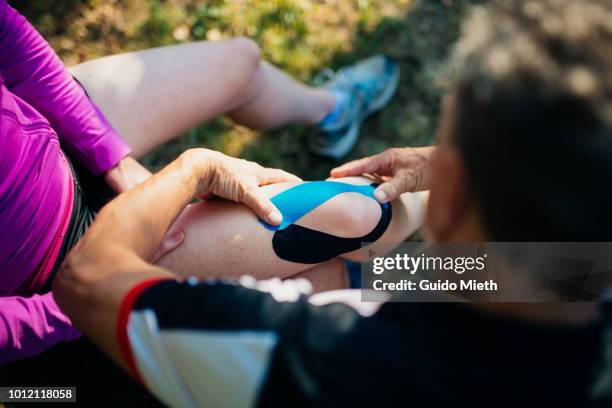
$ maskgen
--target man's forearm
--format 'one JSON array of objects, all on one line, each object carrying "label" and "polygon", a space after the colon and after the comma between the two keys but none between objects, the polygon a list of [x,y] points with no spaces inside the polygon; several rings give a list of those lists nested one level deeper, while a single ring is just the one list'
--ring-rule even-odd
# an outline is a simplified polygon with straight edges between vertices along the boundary
[{"label": "man's forearm", "polygon": [[87,251],[88,258],[92,259],[91,255],[107,244],[117,245],[132,251],[145,260],[151,258],[164,236],[173,221],[193,198],[198,189],[202,173],[206,171],[207,154],[203,152],[195,153],[191,151],[184,154],[160,172],[139,186],[122,194],[102,209],[98,215],[96,221],[84,239],[83,246],[79,251]]},{"label": "man's forearm", "polygon": [[203,152],[197,153],[191,151],[186,153],[141,185],[120,195],[103,208],[89,230],[67,257],[54,283],[53,291],[58,304],[80,330],[91,338],[120,364],[125,364],[120,352],[116,331],[120,304],[132,288],[144,281],[154,279],[171,279],[176,277],[171,272],[150,264],[149,262],[172,222],[195,195],[207,170],[206,161],[210,156]]}]

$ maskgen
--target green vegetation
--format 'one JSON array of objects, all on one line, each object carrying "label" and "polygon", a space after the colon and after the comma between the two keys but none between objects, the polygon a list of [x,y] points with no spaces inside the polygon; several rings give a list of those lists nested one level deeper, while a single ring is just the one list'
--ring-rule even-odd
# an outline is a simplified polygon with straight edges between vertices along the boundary
[{"label": "green vegetation", "polygon": [[[197,40],[213,40],[241,35],[253,38],[260,45],[264,58],[280,67],[302,81],[311,82],[314,76],[325,67],[336,68],[373,54],[384,53],[396,58],[402,67],[402,78],[399,92],[389,107],[367,121],[362,128],[362,140],[349,158],[353,158],[379,152],[389,146],[430,144],[433,140],[441,93],[439,75],[444,69],[444,60],[458,33],[459,24],[469,5],[470,0],[250,0],[164,0],[58,0],[59,1],[14,2],[48,40],[68,65],[117,52]],[[228,120],[221,118],[205,124],[149,154],[144,161],[149,167],[158,168],[188,147],[203,146],[257,161],[265,165],[283,168],[307,179],[325,178],[334,162],[309,154],[306,148],[306,140],[313,130],[298,126],[262,133],[235,126]]]}]

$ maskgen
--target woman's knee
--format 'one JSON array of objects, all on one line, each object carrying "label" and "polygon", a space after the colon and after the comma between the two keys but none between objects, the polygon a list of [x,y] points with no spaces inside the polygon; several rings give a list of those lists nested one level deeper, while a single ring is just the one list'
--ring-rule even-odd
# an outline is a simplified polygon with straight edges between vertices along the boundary
[{"label": "woman's knee", "polygon": [[218,48],[216,58],[222,69],[219,75],[223,75],[229,91],[232,95],[238,95],[241,99],[248,98],[252,87],[257,85],[257,75],[259,75],[261,70],[260,53],[258,45],[251,39],[244,37],[239,37],[214,43]]},{"label": "woman's knee", "polygon": [[239,66],[242,73],[240,79],[233,82],[232,87],[234,93],[238,99],[237,103],[242,104],[247,103],[256,98],[263,86],[263,74],[260,49],[254,41],[245,37],[238,37],[227,41],[227,43],[225,51],[228,53],[227,60],[232,61]]},{"label": "woman's knee", "polygon": [[249,38],[245,37],[238,37],[227,40],[227,47],[235,58],[241,58],[245,64],[257,69],[260,64],[261,53],[259,47],[256,42]]},{"label": "woman's knee", "polygon": [[320,231],[343,238],[355,238],[365,236],[375,228],[379,221],[381,216],[381,210],[379,204],[373,200],[356,193],[344,193],[336,196],[304,216],[297,223],[308,228]]}]

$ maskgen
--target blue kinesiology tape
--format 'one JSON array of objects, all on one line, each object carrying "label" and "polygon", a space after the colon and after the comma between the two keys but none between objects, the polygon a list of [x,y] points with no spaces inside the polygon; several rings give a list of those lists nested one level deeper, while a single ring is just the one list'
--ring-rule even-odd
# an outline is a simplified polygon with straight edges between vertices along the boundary
[{"label": "blue kinesiology tape", "polygon": [[266,228],[275,232],[273,240],[273,247],[276,253],[280,258],[295,262],[311,264],[323,262],[344,253],[359,249],[362,242],[373,242],[383,234],[390,222],[391,216],[391,208],[389,203],[379,204],[381,208],[381,219],[375,228],[368,234],[362,237],[348,238],[338,237],[319,231],[300,226],[294,223],[325,202],[339,194],[346,193],[357,193],[367,197],[377,202],[373,194],[376,188],[376,184],[366,185],[355,185],[341,182],[319,181],[314,181],[297,185],[278,194],[271,199],[284,218],[280,226],[273,226],[260,219],[260,221]]},{"label": "blue kinesiology tape", "polygon": [[355,185],[341,182],[319,181],[313,181],[300,184],[286,190],[272,197],[271,201],[281,213],[283,217],[282,223],[278,226],[273,226],[260,220],[268,230],[282,230],[293,224],[305,215],[314,209],[335,196],[342,193],[358,193],[375,200],[373,193],[376,188],[372,185]]}]

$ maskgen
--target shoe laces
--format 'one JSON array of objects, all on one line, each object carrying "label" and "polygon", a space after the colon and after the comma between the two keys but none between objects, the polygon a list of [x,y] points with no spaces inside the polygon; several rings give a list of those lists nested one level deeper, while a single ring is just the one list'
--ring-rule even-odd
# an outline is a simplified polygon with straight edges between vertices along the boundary
[{"label": "shoe laces", "polygon": [[342,84],[348,84],[352,83],[351,75],[353,68],[349,66],[343,67],[336,71],[335,71],[330,68],[326,68],[316,75],[313,81],[316,86],[323,86],[328,83],[332,81]]}]

